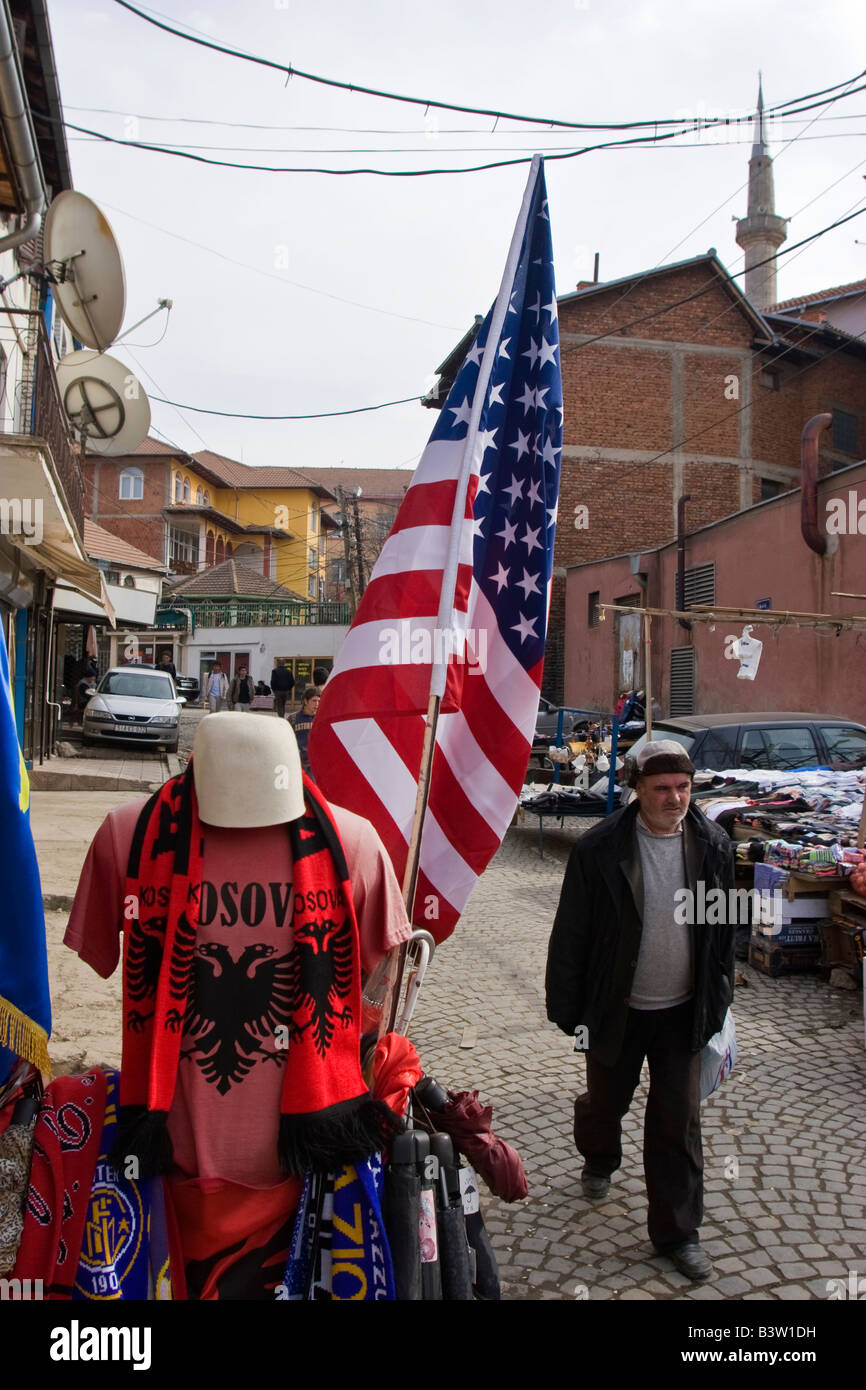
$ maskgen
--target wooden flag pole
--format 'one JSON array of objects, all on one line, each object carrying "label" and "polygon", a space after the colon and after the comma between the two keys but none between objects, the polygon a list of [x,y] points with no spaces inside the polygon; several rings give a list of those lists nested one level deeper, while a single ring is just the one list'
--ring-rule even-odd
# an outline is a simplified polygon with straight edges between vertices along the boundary
[{"label": "wooden flag pole", "polygon": [[[433,755],[435,749],[436,731],[441,700],[439,695],[431,694],[428,706],[412,829],[402,887],[402,892],[407,915],[411,924],[420,864],[421,836],[429,798]],[[404,942],[392,952],[392,964],[387,985],[380,1026],[380,1036],[393,1030],[396,1021],[402,980],[404,975],[408,944]]]}]

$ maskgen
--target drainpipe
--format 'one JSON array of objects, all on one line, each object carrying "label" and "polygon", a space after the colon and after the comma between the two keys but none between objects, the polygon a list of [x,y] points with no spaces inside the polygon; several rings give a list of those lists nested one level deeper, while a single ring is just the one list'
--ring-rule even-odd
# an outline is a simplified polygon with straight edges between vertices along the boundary
[{"label": "drainpipe", "polygon": [[[680,496],[677,502],[677,592],[676,596],[677,606],[680,611],[684,611],[685,538],[685,523],[684,519],[685,505],[690,499],[691,494],[685,494]],[[691,630],[691,623],[683,618],[677,620],[680,626],[687,630]]]},{"label": "drainpipe", "polygon": [[801,532],[806,543],[816,554],[823,556],[827,549],[826,536],[819,530],[817,518],[818,448],[819,435],[832,421],[832,413],[822,413],[812,417],[803,428],[801,435]]},{"label": "drainpipe", "polygon": [[0,252],[14,248],[38,235],[46,203],[41,166],[37,150],[8,10],[5,1],[0,4],[0,111],[16,185],[19,189],[25,206],[25,223],[20,229],[0,238]]}]

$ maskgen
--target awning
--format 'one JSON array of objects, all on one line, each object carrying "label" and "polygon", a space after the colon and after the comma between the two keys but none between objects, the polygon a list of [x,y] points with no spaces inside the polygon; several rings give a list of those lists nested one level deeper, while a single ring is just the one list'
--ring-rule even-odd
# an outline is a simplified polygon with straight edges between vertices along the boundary
[{"label": "awning", "polygon": [[78,616],[96,619],[107,619],[110,626],[115,629],[117,625],[116,612],[101,572],[97,571],[101,588],[100,598],[98,602],[91,597],[90,593],[79,586],[58,577],[54,592],[53,605],[54,611],[70,612]]},{"label": "awning", "polygon": [[44,452],[32,441],[13,444],[0,435],[0,470],[3,498],[7,505],[7,512],[3,519],[7,537],[25,552],[30,561],[55,576],[62,578],[101,605],[104,589],[98,569],[88,560],[63,494],[56,481]]}]

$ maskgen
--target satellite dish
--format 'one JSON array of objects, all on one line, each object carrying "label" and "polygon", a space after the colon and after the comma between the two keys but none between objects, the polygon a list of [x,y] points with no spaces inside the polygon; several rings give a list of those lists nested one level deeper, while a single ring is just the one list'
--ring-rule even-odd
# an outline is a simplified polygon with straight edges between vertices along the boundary
[{"label": "satellite dish", "polygon": [[75,338],[91,349],[106,350],[118,335],[125,311],[125,284],[122,260],[112,229],[98,206],[84,195],[72,190],[64,190],[51,202],[44,224],[44,262],[53,279],[53,292],[59,312]]},{"label": "satellite dish", "polygon": [[148,398],[135,375],[120,360],[86,348],[66,355],[57,364],[56,372],[58,385],[66,414],[78,439],[86,438],[86,449],[107,456],[115,456],[133,452],[148,434],[151,416]]}]

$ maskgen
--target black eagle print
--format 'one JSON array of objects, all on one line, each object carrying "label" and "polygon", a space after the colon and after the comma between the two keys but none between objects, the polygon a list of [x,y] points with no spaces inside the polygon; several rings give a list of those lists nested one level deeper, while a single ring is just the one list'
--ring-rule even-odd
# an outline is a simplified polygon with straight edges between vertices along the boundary
[{"label": "black eagle print", "polygon": [[243,1080],[259,1059],[285,1063],[286,1050],[269,1050],[261,1046],[260,1039],[273,1038],[279,1026],[287,1027],[291,1014],[291,953],[275,959],[276,948],[259,942],[244,947],[238,960],[234,960],[225,944],[212,942],[195,947],[193,974],[184,1023],[185,1037],[191,1044],[180,1056],[194,1059],[206,1078],[223,1095]]},{"label": "black eagle print", "polygon": [[[296,933],[293,950],[290,959],[291,981],[291,1015],[290,1038],[299,1041],[304,1032],[311,1028],[315,1048],[323,1058],[330,1045],[337,1020],[344,1028],[351,1024],[353,1016],[350,1003],[339,1007],[339,1001],[348,999],[351,993],[354,957],[351,931],[348,919],[342,926],[329,919],[306,921]],[[305,1008],[310,1009],[310,1017],[306,1023],[298,1023],[298,1013]]]}]

